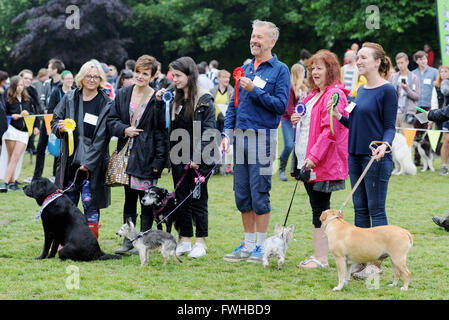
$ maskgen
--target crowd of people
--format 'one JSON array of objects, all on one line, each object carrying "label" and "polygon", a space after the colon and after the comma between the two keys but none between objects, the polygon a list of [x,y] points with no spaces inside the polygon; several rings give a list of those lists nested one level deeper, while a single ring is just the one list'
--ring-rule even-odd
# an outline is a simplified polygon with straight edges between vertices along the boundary
[{"label": "crowd of people", "polygon": [[[130,178],[124,187],[123,220],[137,222],[137,204],[151,186],[155,186],[165,168],[170,168],[176,199],[181,205],[176,216],[180,240],[175,254],[198,258],[206,255],[208,231],[208,180],[212,169],[225,175],[233,172],[235,203],[242,219],[242,243],[223,257],[230,262],[243,261],[260,262],[272,211],[270,197],[278,128],[281,123],[284,148],[280,155],[279,180],[288,181],[287,166],[291,155],[291,176],[304,182],[312,211],[313,255],[298,263],[299,268],[328,268],[328,244],[320,222],[321,212],[330,208],[331,193],[344,189],[348,177],[353,188],[366,168],[367,173],[352,197],[354,205],[356,227],[368,228],[388,224],[385,201],[393,164],[390,151],[397,128],[431,128],[435,123],[422,124],[415,119],[415,105],[429,112],[429,119],[436,119],[435,125],[445,131],[441,148],[442,166],[439,175],[448,175],[447,161],[449,154],[449,124],[442,111],[449,102],[449,66],[433,67],[433,53],[428,46],[412,55],[417,68],[410,71],[409,56],[402,51],[395,56],[396,69],[380,44],[367,42],[361,46],[354,44],[345,53],[342,67],[336,54],[328,50],[319,50],[314,54],[302,49],[299,61],[289,68],[272,51],[279,36],[279,29],[271,22],[255,20],[253,24],[249,47],[253,58],[244,62],[238,88],[230,85],[231,72],[218,69],[218,61],[196,63],[191,57],[182,57],[170,63],[168,73],[163,75],[161,63],[149,55],[143,55],[136,60],[128,60],[118,75],[116,67],[93,59],[85,63],[76,74],[66,69],[62,61],[51,58],[46,69],[40,70],[34,83],[32,70],[25,70],[8,80],[8,75],[0,70],[0,127],[2,138],[2,150],[0,160],[0,192],[19,190],[17,181],[24,152],[33,141],[24,120],[26,116],[52,114],[51,133],[47,133],[44,121],[35,124],[34,135],[39,135],[35,169],[31,180],[42,176],[46,151],[51,134],[60,140],[60,151],[53,164],[52,179],[76,205],[81,200],[88,223],[97,237],[101,209],[107,208],[111,202],[110,186],[104,183],[110,159],[109,142],[113,136],[117,138],[117,151],[127,148],[129,157],[126,172]],[[143,233],[153,227],[153,212],[150,206],[141,205],[140,229]],[[381,271],[380,261],[360,266],[353,273],[362,278]],[[134,250],[131,241],[126,239],[116,252],[121,254]],[[217,166],[228,153],[233,155],[234,165],[223,163],[218,171]],[[205,140],[206,132],[213,129],[221,133],[217,144],[212,134]],[[214,142],[212,162],[202,159]],[[187,147],[178,148],[183,139],[183,132],[187,134]],[[420,165],[419,153],[415,152],[415,165]],[[164,98],[167,92],[174,93],[171,101]],[[373,140],[378,142],[373,148],[370,144]]]}]

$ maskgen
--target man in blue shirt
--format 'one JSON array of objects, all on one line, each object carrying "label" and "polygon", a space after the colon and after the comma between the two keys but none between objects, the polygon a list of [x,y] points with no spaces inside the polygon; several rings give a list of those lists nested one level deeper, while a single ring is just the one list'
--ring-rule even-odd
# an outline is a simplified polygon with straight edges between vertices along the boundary
[{"label": "man in blue shirt", "polygon": [[[412,71],[419,79],[420,83],[421,94],[417,106],[427,111],[431,109],[431,102],[432,92],[434,87],[434,83],[437,79],[438,75],[438,70],[432,67],[428,66],[427,53],[421,50],[415,53],[413,57],[415,62],[418,64],[418,68]],[[414,124],[414,128],[423,129],[427,129],[427,123],[423,124],[422,125],[417,119]],[[414,161],[416,166],[420,166],[420,157],[419,152],[415,148],[415,157]],[[416,135],[416,139],[419,141],[424,132],[422,131],[417,131]],[[429,138],[426,136],[426,141]]]},{"label": "man in blue shirt", "polygon": [[290,86],[290,76],[288,67],[277,59],[276,55],[271,52],[279,36],[279,29],[271,22],[255,20],[253,24],[253,29],[250,41],[250,51],[255,58],[250,63],[243,66],[245,74],[240,80],[239,93],[239,105],[234,107],[235,92],[229,104],[224,125],[224,136],[221,147],[226,150],[233,141],[234,159],[234,187],[236,206],[242,214],[242,219],[245,235],[245,241],[233,252],[224,256],[225,260],[230,262],[245,260],[253,262],[261,262],[261,256],[270,218],[271,209],[269,193],[271,186],[272,166],[276,152],[277,129],[288,102]]}]

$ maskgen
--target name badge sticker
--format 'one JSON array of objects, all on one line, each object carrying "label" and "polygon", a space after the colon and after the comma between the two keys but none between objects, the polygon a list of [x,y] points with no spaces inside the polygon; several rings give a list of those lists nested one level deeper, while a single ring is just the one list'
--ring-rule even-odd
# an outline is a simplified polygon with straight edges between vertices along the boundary
[{"label": "name badge sticker", "polygon": [[430,78],[426,78],[423,80],[423,84],[430,85],[431,85],[431,79]]},{"label": "name badge sticker", "polygon": [[89,113],[86,113],[84,117],[84,122],[90,124],[94,126],[96,126],[98,120],[98,116],[93,115]]},{"label": "name badge sticker", "polygon": [[355,107],[356,106],[355,102],[351,102],[345,109],[345,111],[348,111],[346,112],[351,113]]},{"label": "name badge sticker", "polygon": [[264,89],[265,85],[266,85],[266,81],[265,81],[258,76],[256,76],[253,81],[254,85],[262,89]]}]

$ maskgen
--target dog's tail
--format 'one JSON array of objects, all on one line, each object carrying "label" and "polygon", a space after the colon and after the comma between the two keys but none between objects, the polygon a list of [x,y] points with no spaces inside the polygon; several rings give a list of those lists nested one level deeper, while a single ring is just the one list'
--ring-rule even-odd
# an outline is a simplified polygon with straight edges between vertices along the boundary
[{"label": "dog's tail", "polygon": [[123,257],[119,255],[107,254],[104,253],[103,255],[98,258],[98,260],[103,260],[116,259],[120,259]]},{"label": "dog's tail", "polygon": [[407,235],[409,239],[409,249],[412,248],[413,244],[413,238],[412,234],[408,231],[407,230]]},{"label": "dog's tail", "polygon": [[406,175],[416,175],[417,171],[417,167],[416,166],[412,161],[405,163],[406,167],[404,171]]}]

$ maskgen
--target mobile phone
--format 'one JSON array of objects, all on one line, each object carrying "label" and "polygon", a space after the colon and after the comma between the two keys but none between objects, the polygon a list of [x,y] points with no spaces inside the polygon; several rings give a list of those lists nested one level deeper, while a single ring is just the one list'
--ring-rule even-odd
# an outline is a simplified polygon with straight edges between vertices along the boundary
[{"label": "mobile phone", "polygon": [[406,84],[406,79],[404,78],[402,78],[401,81],[403,84]]}]

